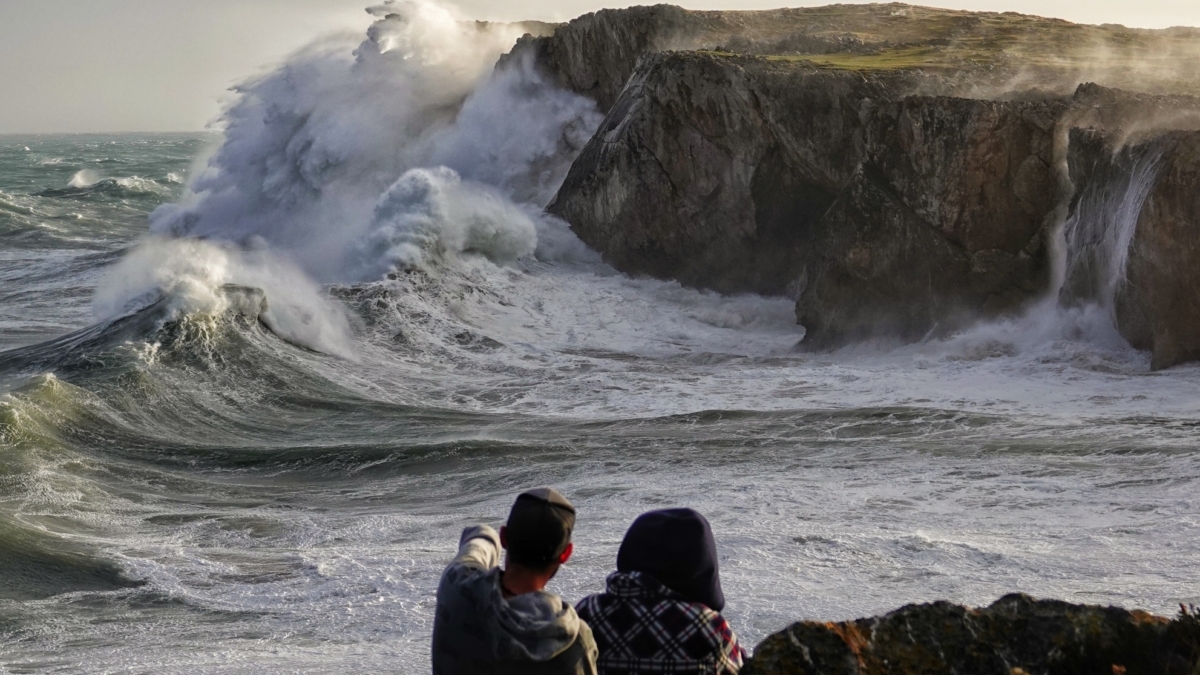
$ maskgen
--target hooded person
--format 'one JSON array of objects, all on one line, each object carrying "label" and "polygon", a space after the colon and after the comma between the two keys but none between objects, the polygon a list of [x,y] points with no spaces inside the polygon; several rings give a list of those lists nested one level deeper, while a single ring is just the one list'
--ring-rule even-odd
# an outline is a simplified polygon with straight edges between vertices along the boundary
[{"label": "hooded person", "polygon": [[[597,650],[591,631],[568,602],[543,589],[562,564],[566,563],[573,550],[571,536],[575,521],[575,508],[564,496],[549,487],[519,494],[512,507],[506,524],[498,533],[486,524],[469,527],[462,532],[458,553],[445,570],[439,583],[432,641],[433,675],[595,675]],[[506,550],[503,570],[499,565],[501,546]]]},{"label": "hooded person", "polygon": [[654,673],[683,673],[733,675],[740,671],[746,655],[729,625],[719,612],[726,605],[720,583],[715,541],[708,520],[692,509],[681,508],[652,511],[639,516],[628,530],[618,551],[617,570],[607,577],[606,592],[588,597],[578,603],[578,615],[590,625],[599,648],[598,669],[600,675],[638,675]]}]

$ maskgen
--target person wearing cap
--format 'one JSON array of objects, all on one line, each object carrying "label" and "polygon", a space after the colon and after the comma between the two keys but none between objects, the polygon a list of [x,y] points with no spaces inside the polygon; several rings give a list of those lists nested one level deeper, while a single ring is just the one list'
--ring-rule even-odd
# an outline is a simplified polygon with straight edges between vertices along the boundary
[{"label": "person wearing cap", "polygon": [[[573,552],[571,537],[575,521],[575,507],[562,495],[549,487],[519,494],[512,507],[506,524],[498,533],[486,524],[466,528],[461,535],[458,554],[445,570],[439,583],[432,641],[433,675],[596,675],[597,648],[589,626],[579,619],[574,608],[560,597],[543,589]],[[499,567],[501,546],[506,550],[503,570]]]},{"label": "person wearing cap", "polygon": [[579,616],[590,625],[599,648],[598,668],[600,675],[633,675],[668,673],[734,675],[740,671],[746,656],[729,624],[719,613],[725,604],[719,578],[715,542],[709,523],[702,515],[690,508],[651,511],[638,517],[628,529],[617,554],[617,571],[607,577],[606,592],[588,597],[578,603]]}]

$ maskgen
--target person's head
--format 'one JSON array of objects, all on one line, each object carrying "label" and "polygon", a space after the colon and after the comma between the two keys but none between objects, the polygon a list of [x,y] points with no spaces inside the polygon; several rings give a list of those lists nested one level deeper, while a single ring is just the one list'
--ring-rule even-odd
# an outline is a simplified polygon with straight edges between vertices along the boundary
[{"label": "person's head", "polygon": [[518,567],[530,572],[545,576],[547,580],[554,575],[560,565],[566,563],[573,551],[571,538],[575,521],[575,508],[563,495],[551,488],[540,488],[520,494],[511,508],[506,525],[500,531],[501,541],[506,550],[506,568]]},{"label": "person's head", "polygon": [[720,584],[715,542],[709,522],[699,513],[687,507],[646,512],[637,518],[626,533],[618,552],[617,567],[619,572],[640,572],[649,575],[690,602],[699,602],[718,612],[726,605]]}]

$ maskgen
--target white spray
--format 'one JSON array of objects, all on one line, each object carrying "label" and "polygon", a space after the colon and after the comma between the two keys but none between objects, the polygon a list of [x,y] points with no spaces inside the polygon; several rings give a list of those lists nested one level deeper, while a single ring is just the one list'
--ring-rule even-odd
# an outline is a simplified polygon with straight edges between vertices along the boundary
[{"label": "white spray", "polygon": [[1036,353],[1044,349],[1061,350],[1063,341],[1084,343],[1112,352],[1128,351],[1130,347],[1118,330],[1114,306],[1116,294],[1124,282],[1128,257],[1142,209],[1158,176],[1163,156],[1160,148],[1122,148],[1114,154],[1112,169],[1097,172],[1083,189],[1071,215],[1060,224],[1052,247],[1052,291],[1019,317],[977,325],[948,340],[946,345],[962,356],[973,358],[979,354],[1010,355],[1016,353]]},{"label": "white spray", "polygon": [[285,253],[321,282],[377,279],[381,261],[363,261],[363,242],[376,237],[376,204],[409,169],[446,167],[468,179],[462,187],[485,182],[518,202],[545,203],[561,181],[573,157],[600,121],[591,101],[548,87],[527,63],[490,76],[496,60],[518,38],[519,28],[462,21],[445,8],[426,1],[412,0],[373,8],[381,18],[369,29],[368,38],[352,51],[344,40],[327,40],[302,51],[277,71],[241,87],[240,97],[225,115],[225,143],[190,185],[190,195],[180,204],[164,206],[152,215],[152,231],[165,235],[215,237],[239,243],[255,236]]},{"label": "white spray", "polygon": [[1091,303],[1098,305],[1112,316],[1116,294],[1124,281],[1129,252],[1143,207],[1158,176],[1162,161],[1161,149],[1150,147],[1119,150],[1114,157],[1115,170],[1098,175],[1080,196],[1073,215],[1063,225],[1064,259],[1060,261],[1062,285],[1057,294],[1059,302],[1068,307]]},{"label": "white spray", "polygon": [[[231,244],[216,247],[235,264],[266,265],[268,259],[321,283],[371,282],[398,268],[435,264],[458,255],[481,255],[500,265],[531,255],[577,258],[589,255],[562,223],[540,211],[560,185],[573,159],[602,119],[591,101],[548,85],[526,60],[492,73],[496,60],[519,38],[520,27],[463,21],[446,8],[426,0],[402,0],[370,9],[378,18],[358,46],[343,37],[327,38],[304,49],[275,71],[238,87],[238,96],[224,116],[224,141],[205,166],[195,171],[182,201],[158,208],[151,216],[151,232],[167,238],[198,238]],[[97,313],[113,311],[112,303],[97,300]],[[177,265],[176,258],[160,256],[162,265]],[[254,255],[234,254],[241,247]],[[341,323],[330,316],[324,325]]]},{"label": "white spray", "polygon": [[355,358],[350,319],[343,308],[324,293],[289,261],[265,249],[244,249],[226,244],[190,239],[169,239],[153,237],[146,240],[110,270],[94,297],[93,310],[97,320],[120,316],[145,307],[163,297],[168,299],[171,320],[185,316],[218,317],[230,309],[230,296],[221,288],[229,284],[260,288],[270,300],[260,318],[274,333],[287,340],[315,350],[349,359]]}]

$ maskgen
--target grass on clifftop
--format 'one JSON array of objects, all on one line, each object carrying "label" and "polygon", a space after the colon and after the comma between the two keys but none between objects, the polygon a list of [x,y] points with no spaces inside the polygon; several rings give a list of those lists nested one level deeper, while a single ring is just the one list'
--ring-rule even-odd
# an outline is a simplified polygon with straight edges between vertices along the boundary
[{"label": "grass on clifftop", "polygon": [[[1016,76],[1027,72],[1033,80],[1053,74],[1074,82],[1093,81],[1128,89],[1180,93],[1200,93],[1200,29],[1145,30],[1111,25],[1096,26],[1012,13],[980,13],[892,4],[840,5],[759,12],[711,12],[712,38],[720,41],[706,54],[740,54],[764,57],[773,61],[809,63],[819,67],[864,71],[913,69],[1002,71]],[[735,27],[739,30],[722,39],[719,34]]]},{"label": "grass on clifftop", "polygon": [[915,47],[905,47],[883,50],[875,54],[836,53],[826,54],[771,55],[764,57],[771,61],[807,62],[820,66],[849,70],[866,71],[947,67],[951,65],[947,61],[945,53],[933,47],[919,46]]}]

